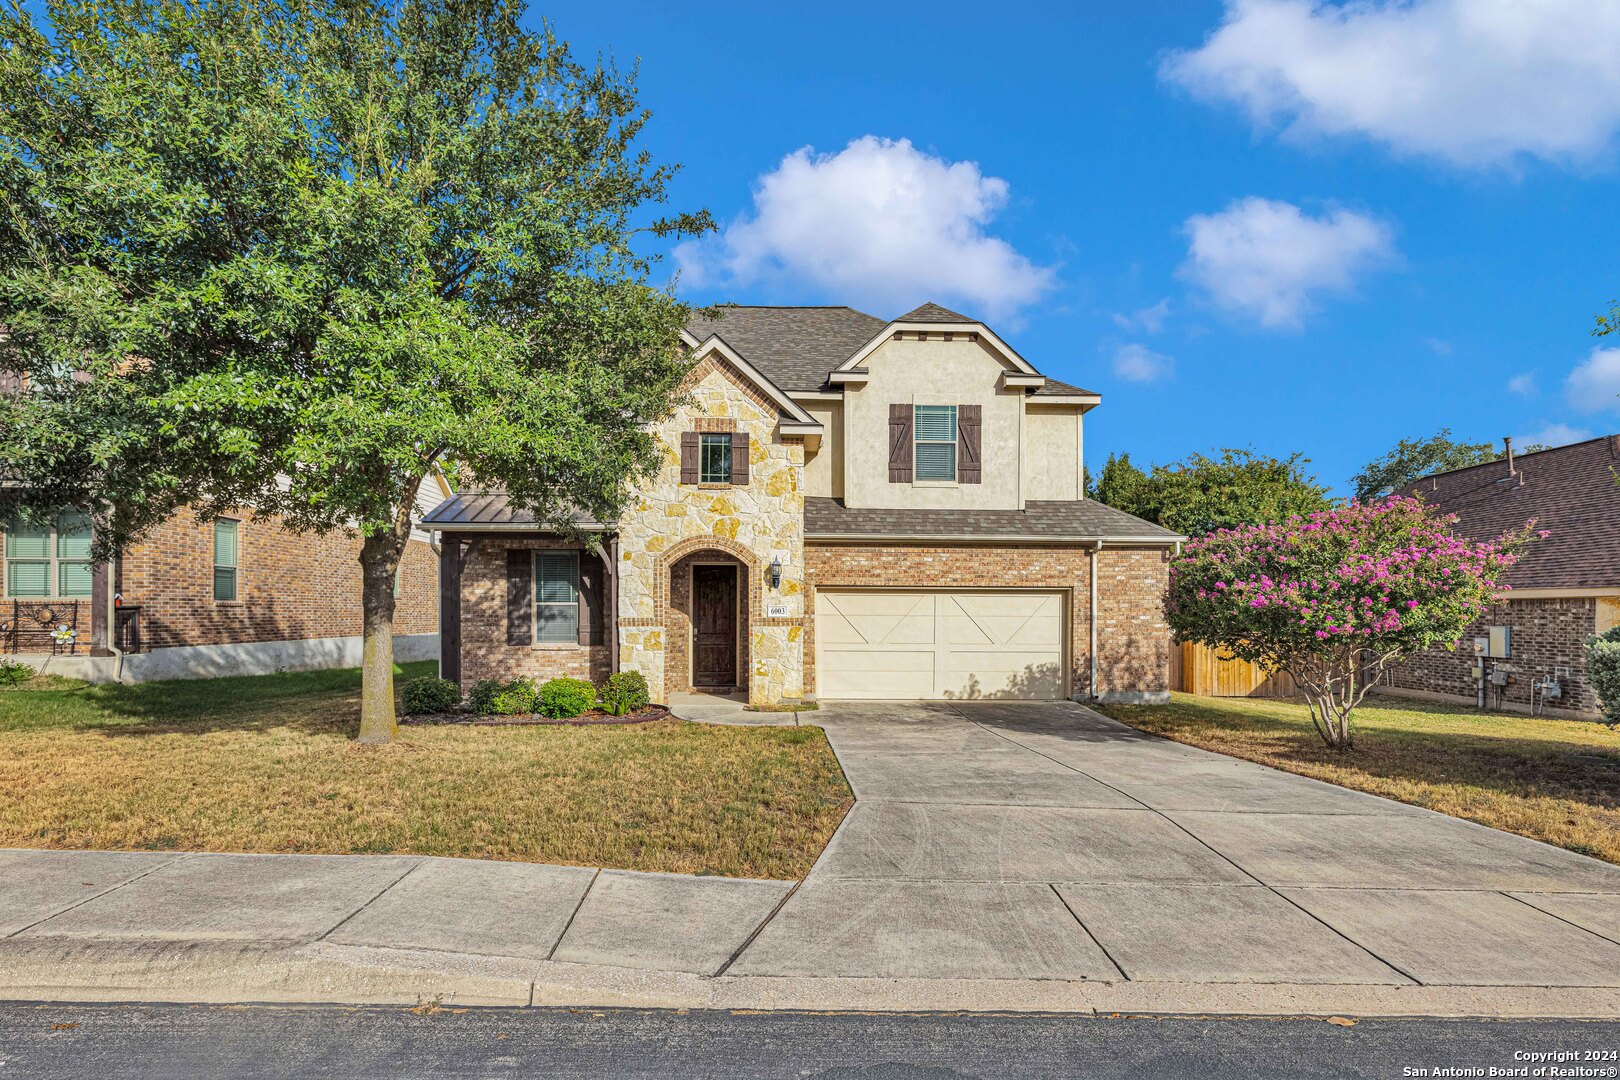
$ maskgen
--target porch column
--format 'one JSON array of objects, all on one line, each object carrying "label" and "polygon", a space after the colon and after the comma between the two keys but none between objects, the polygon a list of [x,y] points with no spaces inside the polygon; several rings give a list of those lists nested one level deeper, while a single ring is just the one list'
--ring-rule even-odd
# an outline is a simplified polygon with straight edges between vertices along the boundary
[{"label": "porch column", "polygon": [[463,559],[461,539],[449,534],[441,534],[439,573],[439,595],[440,677],[459,683],[461,678],[460,594]]}]

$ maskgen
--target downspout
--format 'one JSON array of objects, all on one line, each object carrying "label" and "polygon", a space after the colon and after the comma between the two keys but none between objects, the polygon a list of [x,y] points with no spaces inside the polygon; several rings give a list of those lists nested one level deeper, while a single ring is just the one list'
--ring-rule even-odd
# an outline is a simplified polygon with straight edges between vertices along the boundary
[{"label": "downspout", "polygon": [[1102,546],[1102,541],[1098,539],[1093,545],[1089,562],[1088,623],[1090,643],[1089,654],[1089,682],[1088,687],[1091,700],[1095,701],[1099,699],[1097,649],[1098,651],[1098,631],[1097,626],[1098,556]]},{"label": "downspout", "polygon": [[116,658],[114,683],[121,683],[124,667],[125,652],[117,646],[118,629],[117,622],[119,609],[115,602],[118,593],[117,582],[117,562],[109,561],[105,602],[107,606],[107,629],[105,645]]}]

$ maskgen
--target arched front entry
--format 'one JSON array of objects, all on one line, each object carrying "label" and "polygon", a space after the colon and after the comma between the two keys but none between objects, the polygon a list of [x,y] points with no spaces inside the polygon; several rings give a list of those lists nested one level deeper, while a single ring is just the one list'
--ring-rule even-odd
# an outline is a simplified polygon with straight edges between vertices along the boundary
[{"label": "arched front entry", "polygon": [[660,558],[656,571],[665,631],[665,696],[699,690],[750,692],[753,645],[753,617],[762,600],[758,559],[742,545],[723,537],[693,537],[674,546]]}]

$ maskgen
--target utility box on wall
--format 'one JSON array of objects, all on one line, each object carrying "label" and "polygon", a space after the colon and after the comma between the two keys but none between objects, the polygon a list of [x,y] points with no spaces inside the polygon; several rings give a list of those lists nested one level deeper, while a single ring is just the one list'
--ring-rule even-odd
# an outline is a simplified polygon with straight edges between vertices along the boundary
[{"label": "utility box on wall", "polygon": [[1511,657],[1511,626],[1492,626],[1487,628],[1487,637],[1474,638],[1474,653],[1477,658],[1506,659]]}]

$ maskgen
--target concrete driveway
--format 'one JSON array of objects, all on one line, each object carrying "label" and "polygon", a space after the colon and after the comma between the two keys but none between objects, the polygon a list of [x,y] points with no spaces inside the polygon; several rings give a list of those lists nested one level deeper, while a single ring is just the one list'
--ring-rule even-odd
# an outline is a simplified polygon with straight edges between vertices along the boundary
[{"label": "concrete driveway", "polygon": [[728,969],[736,975],[1455,985],[1620,986],[1620,868],[1487,828],[1139,733],[1074,703],[834,703],[810,720],[824,726],[859,801],[813,871]]}]

